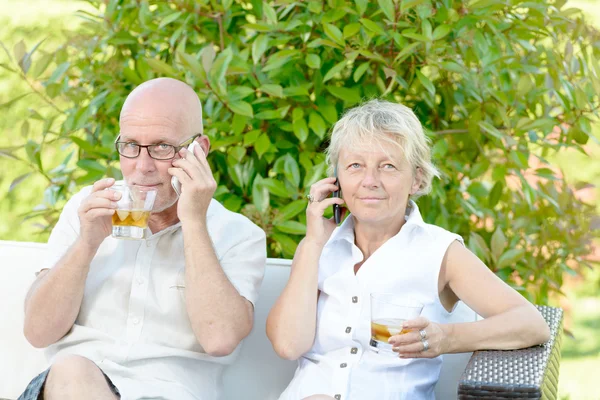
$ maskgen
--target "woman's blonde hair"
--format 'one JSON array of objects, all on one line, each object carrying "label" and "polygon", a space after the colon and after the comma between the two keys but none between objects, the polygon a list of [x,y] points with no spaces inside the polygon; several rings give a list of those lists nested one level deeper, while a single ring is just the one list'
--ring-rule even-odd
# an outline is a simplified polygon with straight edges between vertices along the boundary
[{"label": "woman's blonde hair", "polygon": [[412,110],[404,105],[375,99],[347,111],[333,127],[330,143],[326,153],[330,175],[337,164],[341,149],[345,147],[355,148],[366,144],[379,144],[385,152],[385,144],[398,145],[413,169],[415,175],[418,167],[421,171],[421,180],[419,188],[413,197],[424,195],[430,192],[433,178],[439,176],[439,172],[431,160],[430,139],[425,135],[421,124]]}]

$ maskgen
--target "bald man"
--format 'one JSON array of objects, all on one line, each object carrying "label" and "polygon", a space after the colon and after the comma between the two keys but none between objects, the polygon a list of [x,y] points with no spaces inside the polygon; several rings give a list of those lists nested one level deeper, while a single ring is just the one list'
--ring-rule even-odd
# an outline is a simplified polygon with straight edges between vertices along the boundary
[{"label": "bald man", "polygon": [[[128,184],[157,190],[157,197],[143,240],[122,240],[111,237],[111,218],[115,211],[119,193],[110,189],[115,179],[104,179],[82,190],[67,203],[48,241],[50,256],[47,267],[41,270],[26,298],[24,334],[34,347],[46,347],[51,366],[31,382],[19,399],[171,399],[182,400],[217,399],[220,392],[218,385],[223,368],[234,360],[237,346],[253,327],[253,307],[264,272],[266,257],[265,233],[243,216],[229,211],[212,198],[216,184],[206,159],[211,144],[203,132],[201,104],[195,92],[183,82],[163,78],[149,81],[139,86],[127,98],[120,114],[120,131],[115,146],[119,154],[124,181]],[[174,191],[170,181],[174,175],[181,183],[181,195]],[[194,139],[200,146],[192,153],[185,149]]]}]

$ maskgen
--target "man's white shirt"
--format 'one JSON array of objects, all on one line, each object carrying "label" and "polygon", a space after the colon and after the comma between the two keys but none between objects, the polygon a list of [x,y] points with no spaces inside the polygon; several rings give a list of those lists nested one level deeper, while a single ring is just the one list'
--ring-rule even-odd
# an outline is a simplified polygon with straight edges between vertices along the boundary
[{"label": "man's white shirt", "polygon": [[[62,339],[48,348],[46,353],[51,361],[62,354],[77,354],[91,359],[107,374],[120,391],[123,400],[146,398],[188,400],[211,400],[219,398],[221,375],[224,367],[236,359],[239,348],[227,357],[213,357],[205,353],[193,333],[185,305],[185,270],[184,245],[181,222],[153,235],[147,228],[144,240],[125,240],[108,237],[102,244],[90,265],[81,309],[72,330]],[[208,231],[219,262],[226,275],[239,294],[254,304],[263,278],[266,261],[266,240],[264,232],[244,216],[227,210],[217,200],[212,200],[207,213]],[[48,241],[50,257],[45,266],[50,269],[64,254],[78,237],[80,224],[77,211],[81,203],[91,192],[91,187],[86,187],[74,196],[66,205]]]}]

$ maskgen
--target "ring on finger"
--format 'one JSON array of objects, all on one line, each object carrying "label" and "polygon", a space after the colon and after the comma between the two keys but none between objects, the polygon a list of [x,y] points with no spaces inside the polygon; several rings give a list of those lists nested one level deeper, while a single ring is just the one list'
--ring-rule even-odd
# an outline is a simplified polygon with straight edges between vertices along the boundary
[{"label": "ring on finger", "polygon": [[428,341],[424,339],[422,340],[421,341],[423,345],[423,348],[422,352],[424,352],[428,350],[429,350],[430,347]]},{"label": "ring on finger", "polygon": [[427,331],[426,333],[425,329],[421,329],[420,331],[419,329],[419,335],[420,333],[421,340],[423,340],[427,339]]},{"label": "ring on finger", "polygon": [[310,205],[310,203],[319,202],[319,200],[316,200],[312,194],[309,194],[306,196]]}]

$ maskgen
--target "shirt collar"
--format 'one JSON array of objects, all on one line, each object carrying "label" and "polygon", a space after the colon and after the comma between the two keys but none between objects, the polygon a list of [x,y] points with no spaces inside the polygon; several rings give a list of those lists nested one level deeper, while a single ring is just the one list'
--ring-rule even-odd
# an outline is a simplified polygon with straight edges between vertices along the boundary
[{"label": "shirt collar", "polygon": [[[340,226],[335,229],[328,243],[328,245],[338,241],[344,240],[350,243],[354,244],[354,219],[350,213]],[[407,229],[407,227],[412,225],[417,226],[422,226],[425,224],[420,213],[418,206],[413,200],[409,200],[406,211],[405,220],[406,221],[396,236]]]}]

